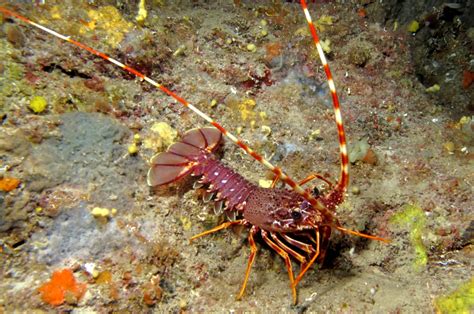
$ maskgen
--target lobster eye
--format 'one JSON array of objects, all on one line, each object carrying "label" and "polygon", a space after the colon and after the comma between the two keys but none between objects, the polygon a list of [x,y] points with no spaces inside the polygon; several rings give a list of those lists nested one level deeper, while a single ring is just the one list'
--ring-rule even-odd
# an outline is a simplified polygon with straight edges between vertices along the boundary
[{"label": "lobster eye", "polygon": [[301,219],[302,215],[301,212],[297,211],[293,211],[291,214],[291,215],[294,220],[297,220]]}]

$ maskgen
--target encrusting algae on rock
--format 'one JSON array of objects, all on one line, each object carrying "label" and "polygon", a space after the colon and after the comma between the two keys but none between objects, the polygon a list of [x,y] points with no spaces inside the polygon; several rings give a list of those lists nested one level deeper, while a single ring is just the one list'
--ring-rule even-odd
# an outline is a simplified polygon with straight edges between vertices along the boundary
[{"label": "encrusting algae on rock", "polygon": [[460,287],[450,294],[445,296],[439,297],[434,301],[437,313],[472,313],[474,306],[474,276],[469,281],[461,285]]},{"label": "encrusting algae on rock", "polygon": [[151,128],[151,135],[144,139],[143,144],[145,148],[153,149],[156,151],[162,150],[166,148],[174,142],[177,136],[177,131],[170,126],[170,125],[165,122],[159,122],[154,124]]},{"label": "encrusting algae on rock", "polygon": [[145,0],[140,0],[138,8],[138,12],[136,17],[135,18],[137,22],[142,23],[144,22],[147,17],[148,13],[146,9],[145,2]]},{"label": "encrusting algae on rock", "polygon": [[83,24],[83,25],[80,29],[80,34],[86,34],[93,30],[97,33],[99,31],[104,31],[106,34],[100,37],[105,39],[106,43],[113,48],[117,48],[120,43],[124,38],[126,33],[133,27],[133,24],[124,19],[118,9],[112,6],[105,6],[95,10],[89,10],[88,12],[89,22]]},{"label": "encrusting algae on rock", "polygon": [[431,93],[435,93],[439,91],[441,90],[439,89],[441,89],[439,84],[435,84],[430,87],[426,88],[426,92]]},{"label": "encrusting algae on rock", "polygon": [[425,214],[421,208],[415,205],[406,205],[402,211],[398,213],[391,217],[391,222],[394,224],[408,229],[410,237],[411,242],[414,247],[416,256],[414,264],[415,268],[419,269],[423,267],[427,264],[428,258],[426,250],[422,240],[422,235],[425,230],[426,224],[426,219]]},{"label": "encrusting algae on rock", "polygon": [[409,25],[407,27],[407,31],[411,33],[415,33],[419,30],[420,26],[419,22],[415,20],[414,20],[412,21],[411,21]]},{"label": "encrusting algae on rock", "polygon": [[141,145],[141,137],[139,134],[135,134],[133,137],[133,142],[128,146],[127,150],[130,155],[134,155],[138,153],[139,149],[139,145]]}]

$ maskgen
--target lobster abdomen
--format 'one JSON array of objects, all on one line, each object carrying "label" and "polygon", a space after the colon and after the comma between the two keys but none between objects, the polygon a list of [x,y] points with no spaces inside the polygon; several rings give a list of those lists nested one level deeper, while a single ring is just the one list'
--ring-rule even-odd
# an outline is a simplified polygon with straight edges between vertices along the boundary
[{"label": "lobster abdomen", "polygon": [[209,155],[207,159],[196,167],[193,172],[193,175],[202,176],[200,180],[201,183],[210,185],[208,189],[210,193],[217,193],[217,197],[216,200],[225,200],[226,210],[236,210],[243,211],[248,196],[256,189],[256,186],[230,168],[223,164],[212,155]]}]

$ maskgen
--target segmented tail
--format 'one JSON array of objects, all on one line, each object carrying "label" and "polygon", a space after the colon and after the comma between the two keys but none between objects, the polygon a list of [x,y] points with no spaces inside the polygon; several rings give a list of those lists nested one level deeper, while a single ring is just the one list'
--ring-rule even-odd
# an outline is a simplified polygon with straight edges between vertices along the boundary
[{"label": "segmented tail", "polygon": [[339,144],[341,160],[341,169],[340,178],[335,190],[341,197],[348,187],[349,181],[349,159],[348,157],[346,139],[343,124],[339,101],[332,75],[323,50],[320,43],[316,30],[306,4],[306,0],[301,0],[301,5],[305,15],[312,37],[325,72],[326,74],[328,83],[332,98],[335,115],[335,119],[338,131]]},{"label": "segmented tail", "polygon": [[207,155],[215,151],[222,140],[222,134],[217,129],[208,127],[208,128],[193,129],[185,133],[181,141],[171,145],[166,152],[160,153],[154,156],[150,161],[151,167],[148,172],[147,179],[148,186],[158,186],[168,184],[176,181],[191,173],[203,158]]}]

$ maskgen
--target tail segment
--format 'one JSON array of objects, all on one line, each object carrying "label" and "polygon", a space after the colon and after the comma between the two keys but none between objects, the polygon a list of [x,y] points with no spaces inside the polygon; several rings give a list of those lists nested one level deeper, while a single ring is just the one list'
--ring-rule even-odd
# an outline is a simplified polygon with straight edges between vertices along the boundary
[{"label": "tail segment", "polygon": [[151,167],[148,172],[147,179],[148,186],[158,186],[168,184],[176,181],[191,173],[198,164],[202,157],[215,151],[222,140],[222,133],[218,130],[214,128],[208,127],[209,128],[193,129],[185,133],[181,141],[171,145],[166,152],[160,153],[154,156],[150,161]]}]

